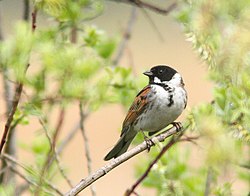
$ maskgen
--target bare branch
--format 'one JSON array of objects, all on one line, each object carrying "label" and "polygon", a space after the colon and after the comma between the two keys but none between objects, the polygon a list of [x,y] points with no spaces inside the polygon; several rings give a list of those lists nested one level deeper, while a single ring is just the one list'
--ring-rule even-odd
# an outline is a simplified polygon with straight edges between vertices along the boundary
[{"label": "bare branch", "polygon": [[[10,100],[13,95],[11,87],[11,83],[8,81],[8,77],[9,73],[8,74],[8,69],[4,68],[3,71],[3,80],[4,92],[4,96],[6,108],[7,109],[5,115],[7,120],[8,118],[8,114],[10,114],[12,105],[12,103]],[[6,139],[8,142],[4,150],[5,153],[10,154],[14,156],[16,156],[16,146],[15,127],[11,126],[9,129],[9,134],[8,134]],[[8,184],[11,180],[14,185],[15,183],[15,174],[11,171],[8,168],[5,173],[0,174],[0,183],[4,183]],[[2,160],[2,163],[1,168],[3,168],[5,167],[7,163],[6,164],[5,160]]]},{"label": "bare branch", "polygon": [[[13,117],[16,111],[22,93],[23,87],[23,83],[21,82],[20,81],[16,87],[16,88],[13,101],[12,104],[10,112],[6,123],[5,126],[3,134],[0,145],[0,155],[2,152],[2,150],[6,142],[6,139],[9,133],[10,127],[13,120]],[[37,11],[35,7],[32,13],[32,32],[34,32],[36,28],[36,21]],[[29,64],[28,63],[25,70],[25,74],[26,73],[29,66]]]},{"label": "bare branch", "polygon": [[[2,154],[0,158],[3,159],[4,159],[12,163],[13,163],[26,171],[33,174],[33,175],[37,176],[37,172],[36,174],[35,172],[24,165],[16,160],[15,158],[10,156],[6,154]],[[60,190],[51,183],[45,179],[44,178],[44,182],[47,184],[45,185],[49,187],[60,195],[63,195]],[[13,168],[11,169],[16,169],[11,166],[8,166]],[[37,186],[39,185],[34,185]]]},{"label": "bare branch", "polygon": [[250,165],[248,164],[239,164],[240,167],[250,170]]},{"label": "bare branch", "polygon": [[72,129],[69,133],[60,143],[61,143],[58,148],[57,152],[58,152],[59,155],[65,147],[73,138],[78,131],[78,130],[80,127],[80,122],[78,122]]},{"label": "bare branch", "polygon": [[[85,115],[83,109],[81,101],[79,104],[80,114],[80,127],[84,142],[85,152],[85,154],[87,161],[88,174],[91,174],[92,172],[92,161],[91,159],[89,146],[88,139],[85,129],[84,125],[85,119]],[[92,195],[95,196],[96,194],[95,188],[91,184],[90,188]]]},{"label": "bare branch", "polygon": [[147,169],[143,174],[136,182],[131,188],[132,189],[127,190],[125,194],[126,196],[130,196],[133,193],[135,193],[135,190],[138,185],[147,177],[152,168],[160,159],[165,152],[177,142],[182,135],[181,133],[180,135],[176,137],[172,137],[172,139],[163,147],[161,151],[157,156],[151,163]]},{"label": "bare branch", "polygon": [[75,26],[74,25],[71,29],[70,39],[71,43],[76,43],[77,41],[77,27]]},{"label": "bare branch", "polygon": [[177,3],[177,2],[172,3],[170,6],[164,9],[165,8],[158,7],[146,2],[139,0],[110,0],[113,1],[120,3],[120,2],[122,3],[126,3],[134,5],[139,7],[148,9],[154,12],[156,12],[163,15],[168,15],[175,7],[176,9]]},{"label": "bare branch", "polygon": [[207,172],[207,176],[206,180],[205,189],[204,196],[209,196],[210,195],[211,187],[212,180],[213,176],[213,171],[212,167],[209,167]]},{"label": "bare branch", "polygon": [[119,46],[117,54],[113,61],[113,65],[116,66],[117,66],[122,56],[123,56],[124,50],[126,47],[126,45],[128,41],[131,37],[132,28],[136,20],[137,13],[137,9],[136,7],[132,7],[132,8],[129,20],[128,19],[127,28],[126,27],[125,32],[123,34],[123,38]]},{"label": "bare branch", "polygon": [[52,143],[51,145],[52,149],[55,149],[56,144],[58,136],[62,128],[62,127],[64,120],[65,114],[65,110],[63,107],[60,111],[59,117],[55,130],[54,135],[53,133]]},{"label": "bare branch", "polygon": [[[76,186],[65,194],[67,196],[72,196],[76,195],[81,192],[81,191],[106,174],[124,162],[138,154],[148,149],[148,145],[144,140],[144,142],[140,144],[134,148],[118,157],[117,158],[112,160],[107,164],[102,167],[98,170],[79,182]],[[164,132],[152,138],[152,140],[155,144],[163,141],[168,137],[177,133],[179,131],[175,128],[177,127],[173,127],[169,129],[168,129]],[[152,142],[151,146],[155,145]]]},{"label": "bare branch", "polygon": [[29,0],[23,0],[23,4],[24,8],[23,13],[23,20],[28,21],[29,19],[29,15],[30,9],[29,4]]},{"label": "bare branch", "polygon": [[55,150],[55,159],[59,170],[61,174],[66,181],[68,183],[69,187],[73,188],[73,185],[71,181],[66,174],[63,169],[61,165],[61,161],[60,161],[58,153],[56,149]]},{"label": "bare branch", "polygon": [[33,8],[32,15],[32,31],[33,33],[36,29],[37,25],[36,26],[37,16],[37,10],[34,6]]},{"label": "bare branch", "polygon": [[12,103],[12,107],[11,109],[6,123],[5,126],[3,134],[1,141],[0,148],[0,155],[2,152],[2,150],[6,142],[6,139],[8,135],[12,121],[13,121],[13,117],[16,111],[17,107],[18,106],[22,91],[23,87],[23,84],[20,82],[17,86],[15,92],[14,99]]},{"label": "bare branch", "polygon": [[40,177],[38,185],[39,185],[35,191],[35,194],[38,195],[40,191],[40,186],[43,182],[44,176],[46,172],[50,167],[52,163],[52,161],[56,160],[57,165],[60,172],[63,177],[69,185],[71,187],[73,187],[72,183],[66,175],[60,164],[59,155],[58,155],[55,147],[57,138],[60,131],[61,130],[64,119],[65,113],[64,109],[61,109],[59,116],[59,118],[57,124],[56,129],[53,135],[53,136],[52,140],[49,135],[49,131],[43,119],[39,118],[39,121],[43,128],[45,132],[46,137],[47,137],[50,144],[50,150],[48,153],[46,161],[44,163],[43,167],[41,171]]},{"label": "bare branch", "polygon": [[1,12],[0,14],[0,41],[3,40],[2,28],[1,17]]}]

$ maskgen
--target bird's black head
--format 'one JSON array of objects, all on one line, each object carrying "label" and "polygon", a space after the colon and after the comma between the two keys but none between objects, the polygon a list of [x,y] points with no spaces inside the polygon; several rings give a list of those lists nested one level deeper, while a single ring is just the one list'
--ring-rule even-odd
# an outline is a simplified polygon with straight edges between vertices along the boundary
[{"label": "bird's black head", "polygon": [[149,83],[152,84],[159,84],[163,83],[163,84],[171,80],[173,77],[177,72],[177,71],[170,67],[165,65],[158,65],[153,67],[148,71],[144,72],[143,74],[148,76],[149,78]]}]

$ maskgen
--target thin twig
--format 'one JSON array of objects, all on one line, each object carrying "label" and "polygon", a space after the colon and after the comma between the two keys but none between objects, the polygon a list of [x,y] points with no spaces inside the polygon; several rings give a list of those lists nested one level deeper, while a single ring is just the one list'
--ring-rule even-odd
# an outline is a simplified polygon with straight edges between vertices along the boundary
[{"label": "thin twig", "polygon": [[30,8],[29,5],[29,0],[23,0],[23,4],[24,8],[23,13],[23,20],[28,21],[29,21]]},{"label": "thin twig", "polygon": [[49,131],[43,119],[39,118],[39,121],[43,128],[45,132],[45,134],[50,144],[50,150],[48,153],[46,161],[45,161],[42,169],[40,174],[39,185],[35,191],[35,195],[39,195],[40,189],[41,188],[39,188],[43,181],[44,176],[46,172],[50,167],[52,163],[53,160],[56,160],[57,165],[60,172],[63,177],[66,181],[70,187],[74,187],[73,186],[71,182],[65,173],[61,166],[58,154],[57,153],[55,146],[56,146],[56,141],[63,124],[65,114],[65,110],[63,109],[61,109],[55,132],[54,133],[52,139],[51,139],[49,135]]},{"label": "thin twig", "polygon": [[[94,182],[124,162],[138,154],[148,149],[148,143],[144,141],[144,142],[140,144],[134,148],[118,157],[117,158],[112,160],[107,164],[102,167],[84,179],[83,179],[72,189],[68,191],[65,195],[68,196],[72,196],[76,195],[82,191],[84,189],[89,186]],[[163,141],[168,137],[177,133],[179,131],[175,128],[177,127],[173,127],[169,129],[168,129],[164,132],[152,138],[153,143],[149,145],[152,146],[157,143]]]},{"label": "thin twig", "polygon": [[141,184],[142,181],[146,178],[153,167],[160,159],[165,153],[168,149],[174,145],[182,135],[181,133],[179,136],[175,137],[173,136],[171,140],[163,147],[161,151],[157,156],[151,163],[148,167],[147,169],[143,174],[133,185],[130,189],[126,191],[125,195],[128,196],[129,196],[133,193],[135,193],[135,190],[139,184]]},{"label": "thin twig", "polygon": [[154,12],[156,12],[163,15],[168,15],[170,11],[171,12],[177,5],[177,2],[176,2],[172,4],[168,7],[164,9],[165,8],[158,7],[146,2],[139,0],[110,0],[113,1],[120,3],[120,2],[122,3],[126,3],[138,6],[138,7],[142,7],[150,10]]},{"label": "thin twig", "polygon": [[177,141],[180,142],[185,142],[185,141],[193,143],[194,145],[198,145],[199,144],[195,141],[193,140],[196,140],[200,138],[200,136],[185,136],[187,135],[183,136],[185,138],[181,138]]},{"label": "thin twig", "polygon": [[[82,103],[80,101],[79,105],[80,113],[80,129],[83,137],[85,150],[85,156],[87,160],[87,164],[88,172],[89,176],[92,172],[92,162],[90,154],[89,144],[87,135],[85,129],[84,125],[85,121],[85,115],[83,109]],[[96,194],[96,193],[95,189],[93,185],[91,185],[90,188],[92,196],[95,196]]]},{"label": "thin twig", "polygon": [[211,189],[211,185],[213,178],[213,170],[211,166],[208,168],[206,181],[205,188],[204,196],[209,196],[210,194]]},{"label": "thin twig", "polygon": [[6,142],[6,139],[10,129],[11,124],[13,120],[13,117],[16,111],[17,107],[18,106],[22,91],[23,87],[23,83],[21,81],[17,86],[15,92],[14,99],[12,103],[12,107],[11,109],[6,123],[5,126],[3,134],[1,141],[0,148],[0,155],[2,152],[2,150]]},{"label": "thin twig", "polygon": [[181,134],[176,137],[173,136],[171,140],[165,145],[161,151],[157,156],[151,163],[148,167],[146,171],[143,174],[136,182],[131,188],[132,189],[127,190],[125,194],[127,196],[131,195],[133,192],[135,195],[135,188],[146,178],[153,167],[160,159],[166,151],[176,143],[178,142],[185,141],[191,142],[195,144],[198,144],[193,141],[199,139],[199,136],[192,136],[194,137],[189,136],[185,136],[185,138],[180,138],[182,137],[184,132],[181,133]]},{"label": "thin twig", "polygon": [[172,3],[171,5],[164,9],[160,7],[155,6],[146,2],[144,2],[140,0],[128,0],[131,2],[140,7],[142,7],[158,13],[160,14],[167,15],[174,9],[176,8],[177,4],[177,2]]},{"label": "thin twig", "polygon": [[[23,174],[14,168],[15,167],[9,166],[11,171],[13,172],[23,179],[29,184],[37,187],[38,185],[34,182],[32,181]],[[51,192],[45,191],[47,194],[52,195],[53,195]]]},{"label": "thin twig", "polygon": [[143,7],[142,9],[143,13],[148,20],[149,24],[150,23],[157,34],[161,42],[162,41],[163,43],[164,39],[164,38],[162,34],[158,28],[154,21],[148,13]]},{"label": "thin twig", "polygon": [[71,35],[70,39],[72,43],[76,43],[77,41],[77,28],[78,27],[74,26],[71,28],[71,34],[69,35]]},{"label": "thin twig", "polygon": [[248,164],[239,164],[240,167],[243,168],[250,170],[250,165]]},{"label": "thin twig", "polygon": [[[8,74],[8,69],[4,68],[3,71],[3,80],[4,92],[4,96],[6,108],[7,109],[5,114],[6,118],[7,119],[8,119],[8,115],[11,111],[12,102],[10,100],[11,98],[9,97],[13,97],[11,87],[10,81],[9,83],[8,78],[9,72]],[[12,125],[9,129],[9,134],[8,134],[6,139],[8,142],[5,147],[4,150],[5,153],[10,154],[14,156],[16,156],[16,143],[15,130],[13,126]],[[13,172],[8,169],[5,173],[0,174],[0,183],[4,183],[8,184],[10,181],[14,184],[12,185],[16,184],[15,181],[15,176]],[[7,163],[4,161],[6,160],[2,160],[2,163],[1,168],[3,168],[5,167]]]},{"label": "thin twig", "polygon": [[52,149],[55,149],[56,144],[58,136],[62,128],[62,127],[64,120],[65,114],[65,110],[63,107],[60,111],[59,118],[56,126],[55,131],[53,135],[52,142]]},{"label": "thin twig", "polygon": [[28,189],[30,185],[28,182],[24,182],[23,184],[19,185],[16,189],[17,196],[18,195],[24,195],[22,193]]},{"label": "thin twig", "polygon": [[63,169],[62,164],[61,166],[61,161],[60,161],[58,153],[56,149],[55,150],[55,159],[59,170],[61,174],[68,184],[70,188],[73,188],[73,184],[66,174],[64,170]]},{"label": "thin twig", "polygon": [[36,26],[37,16],[37,11],[36,7],[33,7],[32,16],[32,31],[33,33],[36,29],[37,25]]},{"label": "thin twig", "polygon": [[126,47],[126,45],[128,41],[131,37],[131,34],[133,26],[136,20],[137,13],[137,9],[136,7],[132,7],[132,8],[129,20],[128,21],[127,26],[124,33],[123,34],[123,38],[119,46],[117,54],[113,61],[113,65],[116,66],[117,66],[120,60],[123,55],[124,51]]},{"label": "thin twig", "polygon": [[[73,138],[80,128],[80,120],[72,129],[69,133],[64,139],[64,140],[61,141],[59,147],[57,148],[57,152],[58,156],[60,155],[63,150],[69,143]],[[54,154],[52,158],[51,157],[51,161],[50,163],[51,165],[54,160],[56,155]]]},{"label": "thin twig", "polygon": [[[3,40],[2,26],[1,19],[1,11],[0,13],[0,41]],[[1,8],[1,7],[0,6],[0,8]]]},{"label": "thin twig", "polygon": [[[6,142],[6,139],[9,133],[10,127],[13,120],[13,117],[16,111],[22,93],[23,87],[23,83],[21,82],[19,82],[17,86],[15,91],[14,98],[13,100],[11,109],[6,123],[5,126],[3,134],[0,145],[0,155],[2,152],[2,150]],[[34,32],[36,28],[36,21],[37,11],[35,7],[32,13],[32,32]],[[25,74],[26,73],[29,66],[29,64],[28,63],[25,70]]]},{"label": "thin twig", "polygon": [[80,120],[72,129],[69,133],[64,139],[64,140],[61,141],[57,151],[59,155],[61,153],[66,146],[73,138],[80,128]]},{"label": "thin twig", "polygon": [[[12,156],[6,154],[2,154],[0,158],[3,159],[4,159],[12,163],[13,163],[23,169],[29,173],[30,173],[35,176],[38,176],[38,174],[36,173],[28,167],[19,162],[13,157],[10,157]],[[44,179],[45,184],[46,182],[46,186],[47,186],[56,192],[60,195],[63,195],[59,190],[58,188],[53,185],[53,184],[48,181],[49,180]]]}]

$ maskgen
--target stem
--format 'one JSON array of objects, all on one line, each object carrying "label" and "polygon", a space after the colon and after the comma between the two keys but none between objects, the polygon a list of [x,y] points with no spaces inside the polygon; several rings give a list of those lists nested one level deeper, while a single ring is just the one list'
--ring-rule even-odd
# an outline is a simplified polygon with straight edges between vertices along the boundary
[{"label": "stem", "polygon": [[163,147],[163,148],[159,154],[157,156],[151,163],[147,169],[143,174],[130,189],[126,191],[125,195],[128,196],[135,192],[136,187],[146,178],[153,167],[160,159],[170,147],[172,147],[181,136],[181,135],[177,137],[179,138],[175,138],[174,135],[171,140],[167,143],[167,145]]},{"label": "stem", "polygon": [[5,126],[2,138],[0,145],[0,154],[2,153],[2,149],[3,149],[5,142],[6,144],[6,139],[10,129],[11,124],[13,120],[13,117],[16,111],[21,95],[23,87],[23,84],[21,83],[19,83],[16,88],[14,98],[12,105],[12,107],[6,123]]},{"label": "stem", "polygon": [[[80,101],[79,105],[80,113],[80,127],[84,142],[85,152],[85,156],[87,160],[87,164],[88,172],[89,176],[92,172],[92,162],[90,154],[89,144],[88,139],[84,125],[85,117],[85,115],[83,111],[82,103]],[[93,185],[91,185],[90,188],[92,195],[93,196],[97,195],[96,194],[96,193],[95,189]]]},{"label": "stem", "polygon": [[177,133],[179,131],[175,128],[177,127],[173,127],[169,129],[168,129],[164,132],[152,138],[153,143],[147,144],[146,141],[145,141],[129,151],[128,151],[120,156],[112,160],[107,164],[102,167],[87,177],[81,180],[75,187],[68,191],[65,195],[68,196],[73,196],[78,194],[87,187],[89,186],[97,180],[102,177],[115,168],[124,162],[125,162],[136,155],[148,149],[148,145],[152,146],[155,144],[163,141],[168,137]]}]

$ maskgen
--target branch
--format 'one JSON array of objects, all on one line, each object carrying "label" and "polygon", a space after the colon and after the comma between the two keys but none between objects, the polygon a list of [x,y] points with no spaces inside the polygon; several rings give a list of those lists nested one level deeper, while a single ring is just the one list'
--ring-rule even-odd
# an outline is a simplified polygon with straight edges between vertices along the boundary
[{"label": "branch", "polygon": [[6,142],[6,139],[10,129],[11,124],[13,120],[13,118],[17,108],[21,95],[23,87],[23,83],[20,82],[17,86],[15,92],[14,99],[12,103],[12,107],[11,109],[6,123],[5,126],[3,134],[0,145],[0,155],[2,152],[2,150]]},{"label": "branch", "polygon": [[[2,159],[4,159],[12,163],[13,163],[21,168],[27,172],[35,176],[39,175],[36,173],[28,167],[19,162],[13,157],[10,156],[6,154],[2,154],[0,157]],[[46,186],[48,186],[49,187],[60,195],[63,195],[58,188],[53,185],[52,183],[45,179],[44,180],[46,184]],[[9,167],[12,167],[12,169],[14,168],[10,165]],[[37,184],[36,186],[38,186]]]},{"label": "branch", "polygon": [[[11,171],[16,174],[27,182],[29,185],[38,186],[38,185],[23,174],[17,170],[12,166],[9,166]],[[47,194],[52,195],[52,194],[53,193],[49,192],[46,191]]]},{"label": "branch", "polygon": [[[5,126],[3,134],[0,145],[0,155],[2,152],[2,150],[6,142],[6,139],[9,133],[10,127],[13,120],[14,115],[16,111],[22,93],[23,87],[23,83],[21,82],[19,82],[16,88],[14,97],[8,118],[6,123]],[[37,11],[35,7],[32,13],[32,32],[34,32],[36,28],[36,21]],[[29,66],[29,64],[28,63],[25,70],[25,74],[26,73]]]},{"label": "branch", "polygon": [[163,15],[168,15],[175,7],[176,9],[177,3],[177,2],[172,3],[170,6],[164,9],[165,8],[158,7],[143,1],[139,0],[110,0],[113,1],[120,3],[120,2],[122,3],[126,3],[131,4],[137,6],[141,8],[145,8]]},{"label": "branch", "polygon": [[39,121],[43,128],[45,132],[46,137],[47,137],[50,144],[50,151],[48,152],[46,161],[45,161],[41,170],[39,181],[38,185],[39,185],[35,191],[35,195],[38,195],[40,191],[40,188],[43,182],[46,171],[48,171],[52,163],[52,161],[56,160],[57,165],[60,172],[63,177],[69,185],[71,187],[73,187],[71,182],[66,175],[63,170],[60,163],[59,157],[57,151],[55,147],[56,145],[56,141],[59,133],[62,128],[62,126],[64,119],[65,114],[65,110],[62,108],[60,112],[59,117],[56,128],[53,135],[53,136],[52,140],[49,135],[49,131],[43,119],[39,118]]},{"label": "branch", "polygon": [[131,188],[132,189],[127,190],[125,194],[126,196],[130,196],[133,193],[135,193],[135,190],[138,185],[141,184],[142,181],[146,178],[153,167],[160,159],[162,156],[163,155],[164,155],[166,151],[176,143],[182,135],[181,133],[176,139],[176,137],[172,137],[172,139],[163,147],[161,151],[157,156],[151,163],[147,169],[143,174],[136,182]]},{"label": "branch", "polygon": [[[79,182],[74,188],[68,191],[65,195],[68,196],[72,196],[76,195],[97,180],[124,162],[138,154],[148,149],[148,145],[144,140],[144,142],[140,144],[134,148],[109,162],[109,163],[105,165],[98,170]],[[157,143],[164,141],[164,140],[172,135],[176,134],[179,131],[175,128],[177,127],[173,127],[169,129],[168,129],[164,132],[152,138],[153,143],[149,145],[152,146]]]},{"label": "branch", "polygon": [[[86,117],[83,110],[82,104],[80,101],[79,105],[80,113],[80,129],[83,137],[85,150],[85,154],[87,161],[88,174],[91,174],[92,172],[92,162],[90,154],[88,139],[85,129],[84,125],[85,117]],[[92,196],[95,196],[96,194],[95,188],[92,186],[94,185],[90,186],[90,191],[91,189]]]},{"label": "branch", "polygon": [[205,185],[205,189],[204,196],[208,196],[210,195],[212,180],[213,182],[213,177],[214,173],[212,168],[211,166],[208,168],[206,181]]},{"label": "branch", "polygon": [[3,40],[2,28],[1,17],[1,12],[0,14],[0,41]]},{"label": "branch", "polygon": [[36,29],[36,23],[37,19],[36,21],[37,17],[37,10],[34,6],[32,13],[32,31],[33,33]]},{"label": "branch", "polygon": [[29,19],[29,15],[30,11],[29,7],[30,9],[29,4],[29,0],[23,0],[23,4],[24,8],[23,13],[23,20],[28,21]]},{"label": "branch", "polygon": [[119,62],[122,56],[123,56],[124,50],[129,39],[131,38],[131,34],[132,28],[136,20],[137,10],[136,6],[135,8],[134,6],[131,11],[130,17],[127,24],[127,28],[126,28],[124,33],[123,34],[123,38],[119,46],[117,54],[113,61],[113,65],[116,66]]}]

